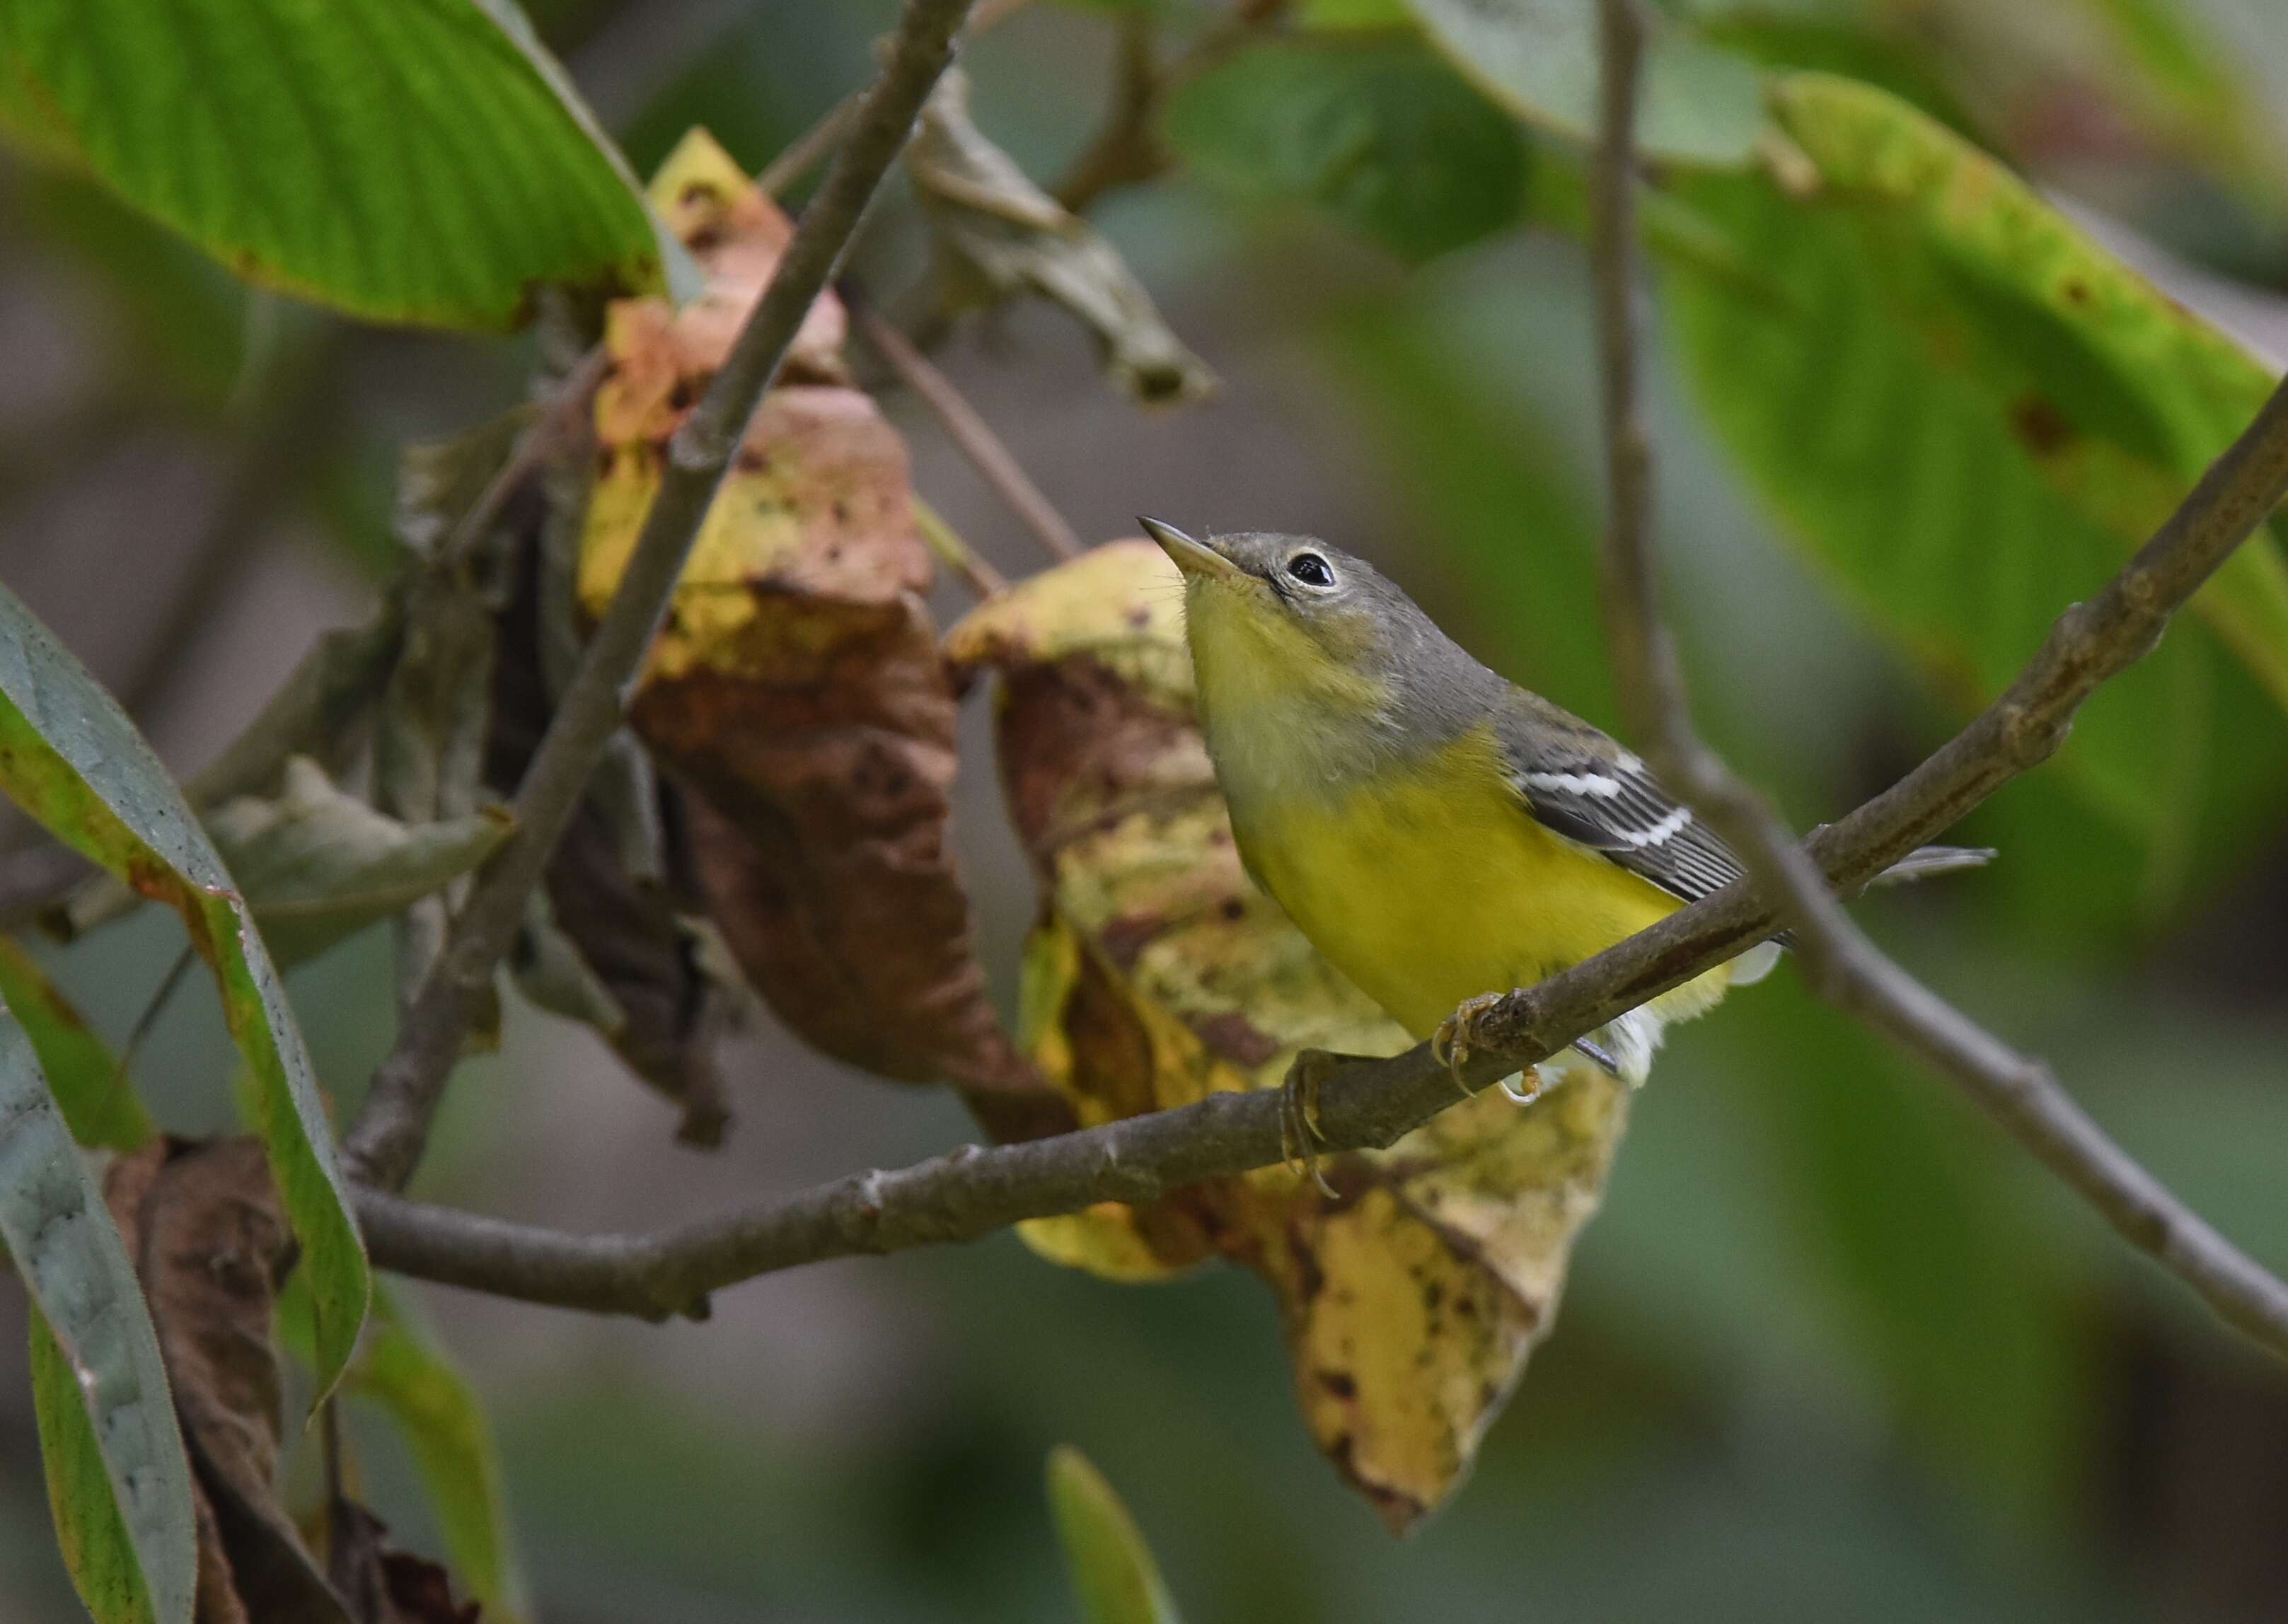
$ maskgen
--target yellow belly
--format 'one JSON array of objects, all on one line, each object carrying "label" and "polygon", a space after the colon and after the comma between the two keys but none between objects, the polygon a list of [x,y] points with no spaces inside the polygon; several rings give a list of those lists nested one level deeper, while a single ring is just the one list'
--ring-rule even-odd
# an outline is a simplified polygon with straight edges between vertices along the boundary
[{"label": "yellow belly", "polygon": [[[1235,807],[1235,833],[1248,866],[1320,952],[1418,1038],[1426,1037],[1466,998],[1533,984],[1653,923],[1681,906],[1676,899],[1641,878],[1551,834],[1521,806],[1478,741],[1464,740],[1417,773],[1356,791],[1339,801]],[[1659,1015],[1677,1019],[1706,1008],[1724,989],[1721,970],[1662,999]]]}]

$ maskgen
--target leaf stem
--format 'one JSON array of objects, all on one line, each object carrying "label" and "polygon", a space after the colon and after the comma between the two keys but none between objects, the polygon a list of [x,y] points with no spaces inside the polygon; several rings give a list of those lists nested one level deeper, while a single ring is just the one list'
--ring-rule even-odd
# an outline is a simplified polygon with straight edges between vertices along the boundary
[{"label": "leaf stem", "polygon": [[993,428],[943,373],[870,305],[846,292],[845,299],[855,329],[907,386],[935,414],[952,442],[1053,558],[1069,559],[1084,551],[1077,534],[1031,479]]}]

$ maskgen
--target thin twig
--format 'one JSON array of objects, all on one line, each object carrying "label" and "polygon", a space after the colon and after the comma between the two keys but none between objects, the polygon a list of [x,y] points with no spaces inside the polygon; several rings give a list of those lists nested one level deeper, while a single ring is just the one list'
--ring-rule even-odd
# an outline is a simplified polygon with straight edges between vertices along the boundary
[{"label": "thin twig", "polygon": [[[525,1301],[654,1317],[701,1311],[706,1293],[760,1274],[833,1257],[977,1238],[1023,1219],[1075,1211],[1101,1200],[1148,1201],[1184,1184],[1273,1165],[1285,1155],[1278,1092],[1219,1093],[1202,1102],[1028,1143],[959,1151],[899,1171],[865,1173],[651,1235],[577,1236],[359,1191],[356,1206],[376,1262],[403,1272]],[[2288,384],[2284,384],[2130,564],[2089,602],[2069,608],[2017,680],[1989,709],[1895,786],[1805,842],[1829,881],[1847,895],[2057,749],[2083,701],[2155,646],[2168,621],[2288,494]],[[1776,921],[1743,882],[1535,986],[1505,996],[1480,1020],[1463,1079],[1477,1089],[1561,1050],[1577,1037],[1718,964],[1770,933]],[[1320,1125],[1328,1152],[1386,1147],[1457,1100],[1450,1071],[1423,1043],[1397,1057],[1338,1066],[1320,1090]],[[2203,1294],[2250,1307],[2268,1346],[2288,1345],[2288,1302],[2269,1279],[2237,1278],[2232,1253],[2157,1205],[2140,1243],[2189,1279],[2212,1271],[2225,1283]],[[2126,1173],[2108,1186],[2140,1194]]]},{"label": "thin twig", "polygon": [[558,453],[568,438],[576,431],[610,367],[611,358],[600,343],[588,350],[558,384],[513,444],[510,453],[468,509],[460,517],[435,553],[438,563],[450,568],[466,560],[483,542],[510,499],[541,466]]},{"label": "thin twig", "polygon": [[116,1058],[104,1095],[104,1109],[109,1111],[130,1084],[130,1074],[141,1048],[196,957],[195,947],[187,944],[179,953],[135,1021]]},{"label": "thin twig", "polygon": [[1605,419],[1611,509],[1605,553],[1607,614],[1625,709],[1653,767],[1737,852],[1763,896],[1779,899],[1812,984],[1827,1001],[1854,1014],[1968,1093],[2021,1145],[2065,1180],[2126,1239],[2186,1281],[2222,1318],[2279,1356],[2288,1359],[2288,1287],[2217,1232],[2102,1132],[2040,1062],[2014,1052],[1884,955],[1847,915],[1804,849],[1764,801],[1696,736],[1673,643],[1658,610],[1651,520],[1653,477],[1648,439],[1637,408],[1633,314],[1633,123],[1641,31],[1633,0],[1601,0],[1602,135],[1593,183],[1592,251],[1605,383]]},{"label": "thin twig", "polygon": [[[757,176],[756,184],[767,196],[776,197],[791,186],[833,148],[862,102],[862,94],[854,91],[836,103],[778,154]],[[968,38],[978,37],[1030,4],[1033,0],[979,0],[964,31]]]},{"label": "thin twig", "polygon": [[1653,457],[1639,401],[1633,265],[1635,171],[1634,124],[1643,30],[1633,0],[1601,0],[1601,103],[1602,136],[1593,164],[1590,246],[1602,384],[1601,400],[1609,502],[1602,579],[1606,626],[1626,725],[1657,776],[1734,847],[1763,897],[1773,899],[1787,925],[1800,931],[1814,899],[1830,896],[1824,880],[1764,799],[1734,774],[1694,730],[1677,646],[1659,610],[1653,519]]},{"label": "thin twig", "polygon": [[925,543],[943,564],[958,574],[979,598],[990,598],[1008,590],[1009,581],[974,551],[931,505],[918,495],[912,498],[913,518]]},{"label": "thin twig", "polygon": [[378,1069],[345,1148],[353,1172],[366,1182],[397,1188],[417,1165],[445,1081],[473,1022],[482,1011],[497,963],[521,925],[526,904],[613,733],[698,532],[751,419],[812,304],[830,281],[881,178],[906,142],[921,105],[949,60],[968,0],[908,0],[889,59],[774,273],[702,401],[671,439],[662,479],[618,587],[560,700],[514,799],[518,832],[487,866],[456,921],[453,935],[403,1019],[397,1044]]},{"label": "thin twig", "polygon": [[853,92],[836,103],[775,156],[756,178],[756,184],[765,195],[775,197],[795,183],[833,148],[841,139],[846,123],[855,115],[863,100],[862,92]]},{"label": "thin twig", "polygon": [[942,373],[894,327],[862,299],[845,294],[854,326],[908,388],[911,389],[937,416],[950,440],[1051,556],[1061,559],[1076,558],[1084,549],[1077,535],[1023,469],[995,431]]}]

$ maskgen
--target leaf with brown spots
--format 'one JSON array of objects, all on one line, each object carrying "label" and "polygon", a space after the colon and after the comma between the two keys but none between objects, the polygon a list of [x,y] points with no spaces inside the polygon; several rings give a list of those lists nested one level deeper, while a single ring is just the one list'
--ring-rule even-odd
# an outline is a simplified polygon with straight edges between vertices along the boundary
[{"label": "leaf with brown spots", "polygon": [[[1092,1123],[1199,1099],[1212,1090],[1278,1086],[1298,1047],[1394,1053],[1409,1037],[1331,968],[1243,875],[1196,722],[1175,574],[1155,545],[1141,541],[1108,543],[977,609],[948,634],[956,669],[997,672],[1001,768],[1013,820],[1050,901],[1028,951],[1022,1001],[1025,1049]],[[1190,1188],[1143,1209],[1111,1204],[1021,1227],[1041,1255],[1117,1279],[1155,1279],[1220,1254],[1260,1274],[1279,1295],[1303,1412],[1320,1446],[1402,1532],[1450,1493],[1555,1310],[1572,1241],[1595,1208],[1624,1121],[1625,1095],[1602,1073],[1583,1069],[1522,1113],[1497,1092],[1456,1106],[1385,1153],[1329,1159],[1330,1198],[1285,1168]]]},{"label": "leaf with brown spots", "polygon": [[[703,528],[630,710],[633,725],[657,758],[688,788],[691,847],[709,909],[748,978],[790,1027],[823,1051],[889,1078],[960,1085],[990,1129],[1005,1137],[1050,1130],[1070,1121],[1063,1104],[1015,1050],[988,1001],[948,833],[957,701],[924,602],[932,559],[915,527],[905,445],[867,395],[839,383],[838,311],[806,325],[806,360],[765,398]],[[615,305],[607,326],[611,367],[596,400],[600,474],[589,503],[578,570],[581,600],[592,614],[609,599],[657,486],[667,440],[703,389],[721,352],[695,315],[637,301]],[[745,316],[784,242],[784,221],[696,137],[663,169],[655,194],[717,277],[707,296],[727,332]]]}]

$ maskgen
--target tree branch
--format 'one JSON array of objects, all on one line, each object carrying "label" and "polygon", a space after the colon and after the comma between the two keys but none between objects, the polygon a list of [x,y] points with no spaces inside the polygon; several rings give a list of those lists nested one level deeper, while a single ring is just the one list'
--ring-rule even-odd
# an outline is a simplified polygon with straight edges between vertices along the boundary
[{"label": "tree branch", "polygon": [[[1766,802],[1696,736],[1674,644],[1658,610],[1652,520],[1653,469],[1648,439],[1638,411],[1633,309],[1633,123],[1642,28],[1633,0],[1601,0],[1602,129],[1593,183],[1591,252],[1604,375],[1604,421],[1611,505],[1604,555],[1607,617],[1625,711],[1652,766],[1738,853],[1761,896],[1777,899],[1811,981],[1825,1000],[1854,1014],[1964,1089],[2014,1137],[2087,1200],[2124,1237],[2184,1279],[2218,1314],[2277,1355],[2288,1359],[2288,1287],[2224,1239],[2112,1141],[2061,1086],[2046,1065],[2014,1051],[1891,961],[1847,915],[1806,851]],[[2133,659],[2152,644],[2124,643]],[[2053,749],[2063,727],[2046,733]]]},{"label": "tree branch", "polygon": [[526,900],[578,804],[588,777],[622,718],[625,693],[639,671],[698,531],[748,424],[814,300],[832,277],[881,178],[905,143],[920,107],[949,61],[969,0],[908,0],[888,60],[774,274],[703,400],[670,440],[663,475],[622,580],[563,694],[514,800],[519,831],[486,867],[455,923],[452,936],[406,1015],[396,1046],[379,1068],[345,1148],[353,1174],[366,1182],[396,1188],[417,1165],[445,1080],[489,987],[495,967],[521,923]]},{"label": "tree branch", "polygon": [[1077,557],[1083,549],[1077,534],[1028,474],[989,423],[947,377],[869,303],[846,290],[844,300],[857,330],[902,383],[929,407],[957,448],[1053,558],[1066,559]]},{"label": "tree branch", "polygon": [[[651,1235],[577,1236],[360,1192],[356,1202],[375,1260],[385,1268],[510,1297],[569,1307],[654,1316],[698,1311],[705,1293],[765,1272],[838,1256],[975,1238],[1022,1219],[1074,1211],[1100,1200],[1148,1201],[1184,1184],[1282,1161],[1281,1103],[1275,1091],[1219,1094],[1196,1104],[1028,1143],[960,1151],[895,1172],[870,1172]],[[2022,675],[1991,707],[1896,785],[1804,843],[1829,882],[1848,894],[2055,749],[2087,695],[2150,649],[2174,613],[2288,493],[2288,385],[2284,385],[2130,564],[2091,602],[2068,609]],[[1562,1050],[1575,1038],[1723,961],[1770,932],[1776,921],[1742,883],[1535,986],[1508,994],[1479,1020],[1463,1079],[1479,1089]],[[1425,1043],[1393,1058],[1345,1064],[1320,1091],[1320,1122],[1328,1151],[1385,1147],[1457,1100],[1452,1079]],[[2187,1263],[2185,1243],[2156,1221],[2147,1248],[2190,1278],[2206,1263]],[[1936,1039],[1961,1036],[1931,1022],[1919,1029]],[[2137,1178],[2125,1174],[2110,1184],[2134,1192]]]},{"label": "tree branch", "polygon": [[[977,1238],[1022,1219],[1075,1211],[1102,1200],[1146,1202],[1184,1184],[1282,1161],[1281,1103],[1275,1090],[1218,1095],[1199,1103],[1028,1143],[956,1152],[898,1171],[870,1172],[653,1234],[581,1236],[358,1192],[357,1208],[376,1262],[398,1271],[530,1302],[652,1317],[703,1311],[707,1292],[764,1273],[828,1258]],[[2086,697],[2154,647],[2171,617],[2288,494],[2288,384],[2282,386],[2156,534],[2096,598],[2067,609],[2017,680],[1986,710],[1898,783],[1803,844],[1828,883],[1847,895],[2058,749]],[[1940,1067],[1987,1079],[1982,1098],[2007,1121],[2037,1117],[2036,1153],[2093,1197],[2143,1247],[2190,1281],[2230,1320],[2276,1349],[2288,1318],[2277,1285],[2208,1232],[2070,1105],[2060,1111],[2046,1077],[1950,1011],[1916,1007],[1931,995],[1910,982],[1850,1006]],[[1576,1037],[1709,969],[1771,932],[1776,922],[1744,881],[1536,986],[1508,994],[1478,1021],[1464,1080],[1477,1088],[1560,1051]],[[1323,1082],[1319,1122],[1329,1151],[1385,1147],[1457,1100],[1448,1069],[1422,1044],[1395,1058],[1343,1065]]]}]

